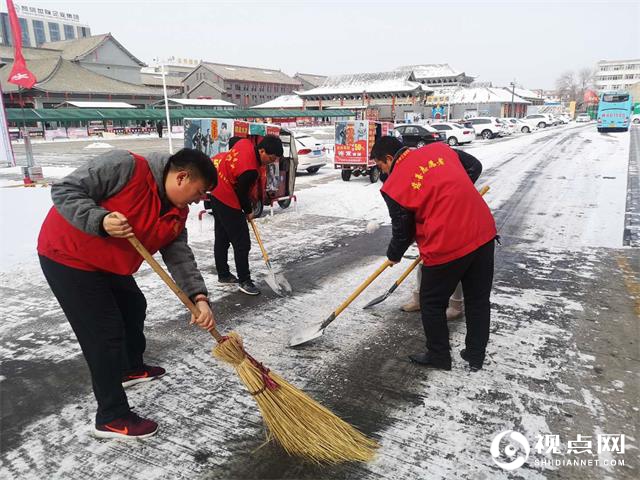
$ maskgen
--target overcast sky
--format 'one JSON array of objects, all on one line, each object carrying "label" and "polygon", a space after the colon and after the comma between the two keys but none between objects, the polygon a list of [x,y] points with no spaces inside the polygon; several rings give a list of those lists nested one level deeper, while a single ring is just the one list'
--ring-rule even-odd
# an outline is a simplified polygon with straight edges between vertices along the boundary
[{"label": "overcast sky", "polygon": [[495,85],[506,85],[513,79],[527,88],[553,88],[557,77],[565,71],[594,66],[598,60],[640,58],[640,1],[473,1],[361,1],[357,0],[291,1],[166,1],[116,0],[44,1],[14,0],[19,3],[79,14],[81,20],[90,26],[93,34],[110,32],[137,57],[149,64],[157,56],[189,57],[208,61],[279,69],[291,75],[297,72],[327,74],[386,71],[401,65],[427,63],[445,63]]}]

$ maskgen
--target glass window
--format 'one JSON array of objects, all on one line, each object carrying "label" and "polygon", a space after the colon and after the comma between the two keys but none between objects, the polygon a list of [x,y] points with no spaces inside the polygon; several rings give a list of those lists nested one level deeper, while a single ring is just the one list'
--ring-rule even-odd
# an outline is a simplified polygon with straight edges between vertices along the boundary
[{"label": "glass window", "polygon": [[60,33],[59,25],[56,23],[49,22],[48,24],[50,39],[52,42],[61,40]]},{"label": "glass window", "polygon": [[75,39],[75,30],[73,26],[71,25],[63,24],[65,37],[66,40]]},{"label": "glass window", "polygon": [[23,18],[19,18],[19,21],[22,33],[22,42],[24,47],[30,47],[31,45],[28,26],[27,20]]},{"label": "glass window", "polygon": [[38,20],[32,20],[34,32],[37,47],[38,46],[46,42],[45,30],[43,21]]},{"label": "glass window", "polygon": [[606,102],[625,102],[629,100],[629,95],[627,94],[605,94],[603,97],[603,101]]}]

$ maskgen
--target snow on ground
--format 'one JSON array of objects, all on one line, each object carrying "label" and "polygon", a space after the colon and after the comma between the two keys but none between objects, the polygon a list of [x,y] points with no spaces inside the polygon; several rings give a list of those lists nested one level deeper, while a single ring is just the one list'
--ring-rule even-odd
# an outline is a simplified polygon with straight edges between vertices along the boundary
[{"label": "snow on ground", "polygon": [[[612,324],[620,331],[625,295],[607,267],[620,252],[623,225],[629,134],[598,135],[593,125],[546,130],[501,141],[477,143],[464,149],[480,158],[485,168],[477,187],[488,183],[492,188],[486,197],[508,242],[497,253],[490,347],[486,370],[474,375],[463,370],[456,352],[464,345],[464,324],[450,324],[455,369],[450,372],[427,371],[406,362],[405,355],[424,347],[419,316],[398,312],[398,306],[412,294],[413,277],[380,306],[364,311],[361,306],[390,287],[404,266],[389,269],[331,325],[323,337],[303,350],[287,349],[288,337],[299,327],[321,321],[383,261],[389,234],[389,219],[378,188],[365,177],[345,182],[329,165],[315,175],[300,175],[297,182],[298,205],[257,220],[273,264],[283,270],[294,288],[294,296],[282,300],[270,294],[262,281],[264,295],[250,299],[216,283],[212,257],[213,223],[210,215],[197,219],[201,206],[192,206],[188,224],[190,242],[211,293],[221,331],[238,330],[252,355],[382,442],[379,458],[367,465],[316,469],[284,456],[274,445],[261,448],[262,423],[252,400],[230,371],[209,357],[210,340],[196,328],[187,326],[183,307],[146,266],[135,276],[148,301],[149,359],[169,366],[171,372],[161,380],[128,390],[131,404],[161,420],[160,434],[142,443],[96,441],[87,434],[95,406],[77,343],[38,267],[35,245],[39,226],[50,204],[49,188],[0,187],[2,239],[0,286],[7,296],[2,308],[0,359],[14,371],[35,376],[21,380],[5,373],[0,380],[21,394],[19,404],[8,403],[20,428],[10,430],[12,442],[3,450],[4,472],[19,478],[85,478],[109,473],[115,478],[431,478],[498,479],[514,477],[494,465],[487,450],[494,434],[507,429],[518,430],[529,438],[548,433],[595,435],[599,432],[634,433],[626,417],[635,405],[620,390],[639,383],[623,360],[631,353],[618,345],[620,367],[607,368],[613,380],[603,387],[594,374],[611,345],[600,329]],[[601,468],[577,473],[529,465],[518,471],[517,478],[535,479],[564,474],[566,478],[615,478],[621,471]],[[250,260],[256,278],[267,273],[255,243]],[[5,169],[0,172],[2,187],[10,186],[19,169]],[[60,166],[44,172],[53,179],[73,169]]]}]

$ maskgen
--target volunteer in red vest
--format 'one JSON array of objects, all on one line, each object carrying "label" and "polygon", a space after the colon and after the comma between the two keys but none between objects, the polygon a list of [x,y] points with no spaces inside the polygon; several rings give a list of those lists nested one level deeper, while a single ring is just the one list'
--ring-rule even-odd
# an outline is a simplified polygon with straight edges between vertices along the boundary
[{"label": "volunteer in red vest", "polygon": [[475,188],[457,153],[444,143],[434,143],[415,150],[404,148],[396,138],[391,136],[378,139],[370,154],[382,172],[389,175],[381,190],[392,219],[392,237],[387,250],[388,260],[398,263],[407,249],[416,240],[423,263],[420,293],[421,315],[426,338],[426,351],[408,356],[412,361],[429,367],[451,370],[451,357],[446,312],[449,298],[453,293],[458,282],[462,283],[465,301],[467,331],[464,349],[460,353],[473,372],[482,368],[489,336],[490,300],[494,267],[494,242],[496,238],[495,222],[489,208]]},{"label": "volunteer in red vest", "polygon": [[[253,202],[259,199],[262,191],[260,173],[264,165],[278,161],[283,156],[283,147],[279,136],[267,135],[256,145],[249,139],[238,140],[229,152],[221,158],[217,158],[218,184],[212,193],[212,203],[215,227],[214,256],[219,282],[225,284],[238,284],[240,290],[249,295],[257,295],[261,292],[252,281],[249,266],[249,254],[251,246],[248,224],[248,220],[253,218]],[[233,246],[237,277],[230,272],[228,261],[229,245]]]},{"label": "volunteer in red vest", "polygon": [[217,175],[210,159],[202,153],[191,149],[183,149],[173,155],[152,154],[146,158],[126,151],[118,150],[96,157],[51,187],[53,204],[41,228],[37,248],[44,275],[74,331],[90,370],[94,393],[98,404],[94,433],[99,438],[145,438],[156,433],[158,426],[155,421],[143,418],[132,412],[123,388],[160,377],[166,373],[162,367],[147,365],[142,361],[146,343],[143,329],[147,304],[132,275],[139,269],[143,260],[126,238],[135,235],[152,254],[158,251],[176,282],[196,304],[202,314],[190,321],[207,330],[216,324],[209,304],[207,290],[187,241],[186,221],[190,203],[197,203],[204,193],[216,185]]}]

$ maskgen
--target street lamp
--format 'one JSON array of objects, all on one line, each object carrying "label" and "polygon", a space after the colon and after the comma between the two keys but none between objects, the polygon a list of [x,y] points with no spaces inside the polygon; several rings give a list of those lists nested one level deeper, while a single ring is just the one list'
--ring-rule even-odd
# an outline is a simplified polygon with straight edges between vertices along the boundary
[{"label": "street lamp", "polygon": [[165,112],[168,131],[169,149],[169,153],[173,154],[172,140],[171,133],[171,127],[169,109],[167,92],[166,83],[166,78],[165,78],[167,74],[165,70],[165,62],[164,60],[160,62],[161,64],[161,75],[163,86],[163,91],[165,108]]}]

